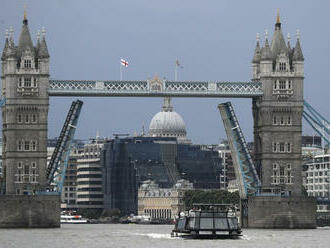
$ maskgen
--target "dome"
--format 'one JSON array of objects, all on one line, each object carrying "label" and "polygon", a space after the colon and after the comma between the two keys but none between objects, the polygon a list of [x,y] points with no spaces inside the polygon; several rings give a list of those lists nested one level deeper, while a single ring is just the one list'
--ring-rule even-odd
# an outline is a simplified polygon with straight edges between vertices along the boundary
[{"label": "dome", "polygon": [[157,113],[152,119],[149,128],[149,135],[155,137],[186,137],[186,129],[185,124],[182,118],[177,112],[173,111],[173,107],[171,105],[171,100],[169,97],[165,97],[164,100],[163,110],[162,111]]},{"label": "dome", "polygon": [[159,137],[160,136],[179,137],[186,136],[186,129],[185,124],[182,118],[179,114],[174,111],[170,112],[165,112],[164,111],[157,113],[152,119],[149,128],[149,132],[150,136],[155,136]]}]

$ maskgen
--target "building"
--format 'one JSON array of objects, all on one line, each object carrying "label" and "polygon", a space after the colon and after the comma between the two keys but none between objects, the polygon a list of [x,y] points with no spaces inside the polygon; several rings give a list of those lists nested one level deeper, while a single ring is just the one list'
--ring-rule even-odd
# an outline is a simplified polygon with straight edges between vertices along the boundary
[{"label": "building", "polygon": [[281,23],[279,13],[276,20],[275,28],[271,44],[269,44],[268,35],[266,31],[264,46],[260,48],[260,40],[258,35],[254,56],[252,62],[253,76],[253,80],[262,82],[264,94],[262,98],[253,98],[254,135],[255,155],[256,167],[260,168],[262,185],[267,188],[280,185],[284,186],[286,190],[290,195],[297,196],[301,195],[302,178],[301,157],[303,97],[304,65],[304,58],[300,43],[300,36],[297,32],[297,40],[295,46],[291,47],[289,36],[287,43],[283,36]]},{"label": "building", "polygon": [[103,169],[100,162],[100,154],[106,139],[101,139],[97,138],[92,140],[91,143],[85,144],[82,150],[79,149],[73,152],[73,157],[76,157],[77,161],[76,170],[76,200],[77,208],[102,209],[103,207]]},{"label": "building", "polygon": [[151,180],[144,181],[140,187],[138,193],[138,215],[145,215],[149,216],[153,219],[161,219],[170,220],[175,218],[180,212],[184,210],[183,198],[185,191],[193,189],[193,184],[186,180],[181,179],[171,188],[160,188],[158,184]]},{"label": "building", "polygon": [[330,154],[325,154],[323,155],[316,155],[313,159],[306,163],[307,167],[306,174],[306,182],[305,187],[309,196],[313,196],[318,199],[318,203],[317,208],[318,212],[326,212],[330,215]]},{"label": "building", "polygon": [[30,35],[26,14],[24,14],[23,23],[17,46],[15,44],[13,30],[6,34],[5,46],[1,57],[2,65],[2,73],[1,77],[2,85],[2,93],[7,102],[2,108],[2,126],[3,148],[3,165],[6,175],[6,181],[5,190],[6,194],[28,194],[45,190],[46,186],[47,146],[47,134],[48,112],[49,101],[48,96],[49,72],[49,56],[45,38],[45,30],[42,31],[42,38],[39,33],[35,46]]},{"label": "building", "polygon": [[222,141],[217,148],[219,155],[222,160],[222,167],[220,175],[220,189],[227,190],[229,182],[233,180],[235,180],[235,172],[230,149],[227,141]]},{"label": "building", "polygon": [[187,139],[185,125],[181,116],[173,110],[170,99],[164,99],[164,104],[161,112],[157,113],[151,121],[148,136],[144,136],[121,138],[117,138],[105,144],[101,159],[101,163],[104,170],[104,196],[105,208],[119,208],[123,214],[137,213],[137,193],[139,185],[144,181],[148,180],[152,180],[161,188],[170,188],[174,186],[178,180],[185,179],[193,183],[194,188],[205,189],[216,188],[220,187],[221,158],[216,150],[204,145],[194,145]]}]

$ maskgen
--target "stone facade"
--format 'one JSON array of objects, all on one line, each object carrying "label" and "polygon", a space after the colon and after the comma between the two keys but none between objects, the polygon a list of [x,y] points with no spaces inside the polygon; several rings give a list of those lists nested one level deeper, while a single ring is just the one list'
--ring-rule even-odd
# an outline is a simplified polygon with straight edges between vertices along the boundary
[{"label": "stone facade", "polygon": [[248,202],[248,224],[247,222],[249,228],[316,228],[316,202],[314,198],[296,197],[282,198],[284,197],[262,197],[249,197]]},{"label": "stone facade", "polygon": [[2,195],[0,198],[0,228],[49,228],[60,227],[60,197],[55,195],[51,196],[41,195],[36,196],[28,195]]},{"label": "stone facade", "polygon": [[264,94],[261,98],[253,99],[254,137],[256,166],[259,172],[263,187],[282,186],[290,195],[297,196],[301,195],[302,189],[302,164],[301,151],[303,96],[304,64],[304,59],[301,51],[299,33],[297,36],[296,46],[291,48],[289,38],[287,44],[284,40],[281,28],[281,24],[278,16],[271,45],[269,45],[267,32],[266,34],[264,47],[260,48],[259,37],[257,39],[257,43],[254,56],[252,63],[253,71],[253,80],[262,82],[262,86]]},{"label": "stone facade", "polygon": [[47,141],[47,125],[49,100],[48,95],[49,73],[49,59],[44,30],[42,39],[39,34],[36,45],[33,45],[28,26],[28,21],[24,15],[23,25],[19,39],[18,45],[15,45],[13,37],[13,31],[6,37],[5,46],[1,57],[2,63],[2,72],[1,76],[2,86],[2,93],[6,100],[6,104],[2,108],[2,116],[3,158],[3,164],[6,181],[6,194],[27,194],[44,190],[46,185]]},{"label": "stone facade", "polygon": [[153,219],[165,219],[170,220],[176,218],[174,217],[180,213],[178,212],[184,211],[184,206],[183,199],[185,191],[193,189],[193,184],[186,180],[182,179],[177,181],[173,188],[160,188],[158,184],[150,180],[144,181],[139,189],[138,194],[138,215],[145,215],[149,216]]}]

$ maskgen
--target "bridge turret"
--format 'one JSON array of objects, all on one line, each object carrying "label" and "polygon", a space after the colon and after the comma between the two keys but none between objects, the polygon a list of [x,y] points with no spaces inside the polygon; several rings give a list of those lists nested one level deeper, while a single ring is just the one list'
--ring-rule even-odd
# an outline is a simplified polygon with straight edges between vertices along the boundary
[{"label": "bridge turret", "polygon": [[253,99],[254,135],[256,164],[264,187],[281,186],[285,188],[291,195],[300,195],[302,183],[301,172],[301,143],[302,121],[303,99],[303,58],[299,40],[298,38],[296,47],[292,50],[289,43],[285,42],[282,32],[282,27],[280,21],[279,13],[278,12],[271,44],[269,47],[267,32],[266,34],[265,45],[261,50],[260,75],[259,79],[262,83],[263,93],[263,97]]},{"label": "bridge turret", "polygon": [[46,177],[45,177],[47,158],[47,127],[48,111],[49,57],[45,39],[38,42],[36,46],[33,45],[28,25],[28,21],[25,11],[22,28],[17,46],[15,46],[12,28],[9,35],[6,39],[5,46],[1,57],[2,63],[2,72],[1,76],[2,84],[2,93],[6,99],[6,104],[2,107],[3,125],[2,133],[3,135],[3,164],[5,172],[6,188],[6,194],[25,194],[44,189],[46,185]]},{"label": "bridge turret", "polygon": [[260,42],[260,38],[259,33],[257,33],[256,40],[256,45],[254,55],[252,61],[253,76],[253,80],[257,80],[259,78],[260,68],[261,53]]},{"label": "bridge turret", "polygon": [[266,29],[265,34],[265,44],[263,48],[262,47],[261,52],[260,71],[260,76],[263,76],[269,74],[272,70],[272,62],[273,58],[272,53],[270,49],[268,38],[268,32]]}]

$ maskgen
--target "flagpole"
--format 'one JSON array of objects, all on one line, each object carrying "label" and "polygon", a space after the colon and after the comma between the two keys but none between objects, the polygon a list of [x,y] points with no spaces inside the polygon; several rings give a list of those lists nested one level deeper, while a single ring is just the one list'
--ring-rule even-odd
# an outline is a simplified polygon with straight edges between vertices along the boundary
[{"label": "flagpole", "polygon": [[120,65],[120,81],[122,81],[122,67],[123,67],[121,63]]},{"label": "flagpole", "polygon": [[177,81],[177,73],[178,69],[177,71],[178,66],[176,62],[175,67],[175,81]]}]

